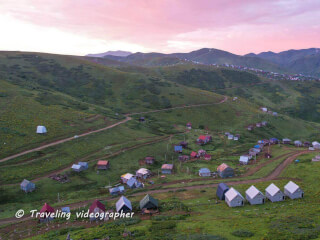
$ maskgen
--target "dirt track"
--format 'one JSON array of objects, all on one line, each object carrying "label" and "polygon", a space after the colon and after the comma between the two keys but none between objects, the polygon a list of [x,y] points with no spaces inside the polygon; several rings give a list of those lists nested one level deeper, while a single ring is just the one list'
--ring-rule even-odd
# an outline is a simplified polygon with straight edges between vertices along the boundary
[{"label": "dirt track", "polygon": [[[246,180],[241,180],[227,181],[228,185],[251,184],[268,181],[276,180],[281,174],[286,167],[295,160],[299,156],[310,152],[312,151],[306,150],[302,151],[296,151],[289,153],[288,152],[289,156],[274,169],[269,175],[262,178]],[[130,194],[130,196],[138,196],[147,194],[151,194],[162,193],[172,191],[176,191],[180,189],[193,190],[191,189],[208,188],[217,187],[218,183],[213,183],[209,184],[197,185],[191,186],[187,186],[171,188],[152,190],[140,192],[138,193]],[[0,220],[0,225],[15,223],[32,219],[27,216],[21,219],[18,219],[14,217]],[[80,207],[83,207],[91,203],[94,200],[92,199],[84,201],[67,205],[72,209],[76,209]],[[106,198],[99,198],[102,200],[112,200],[111,196]],[[284,154],[274,160],[278,159],[288,154]],[[209,180],[214,181],[215,179],[206,178]],[[242,175],[239,179],[243,178],[246,175]],[[260,168],[255,168],[258,169]]]},{"label": "dirt track", "polygon": [[[194,107],[207,106],[221,104],[227,101],[229,97],[225,96],[224,97],[221,101],[220,101],[216,103],[196,104],[185,106],[181,106],[149,111],[145,112],[131,113],[125,114],[126,118],[126,119],[123,120],[114,124],[107,126],[103,128],[84,133],[78,135],[78,138],[90,135],[94,133],[100,132],[113,128],[117,126],[125,123],[131,120],[132,119],[130,116],[141,114],[152,113],[177,109],[190,108]],[[63,139],[59,140],[44,145],[15,154],[2,159],[0,159],[0,162],[4,162],[27,154],[45,149],[49,147],[55,146],[76,139],[73,137]]]}]

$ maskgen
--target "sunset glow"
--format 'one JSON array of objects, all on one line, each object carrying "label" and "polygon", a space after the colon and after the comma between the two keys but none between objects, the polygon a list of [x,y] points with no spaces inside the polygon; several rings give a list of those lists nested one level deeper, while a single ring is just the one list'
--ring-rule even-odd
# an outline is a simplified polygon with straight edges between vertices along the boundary
[{"label": "sunset glow", "polygon": [[1,31],[0,50],[34,51],[65,54],[83,55],[89,53],[96,53],[111,50],[121,50],[135,52],[139,51],[146,52],[153,51],[170,53],[171,52],[185,52],[205,47],[221,49],[239,54],[245,54],[250,52],[275,51],[315,47],[320,47],[320,1],[314,0],[301,1],[297,0],[235,0],[231,1],[217,0],[189,0],[185,1],[169,0],[125,0],[121,1],[99,0],[0,0],[0,25]]}]

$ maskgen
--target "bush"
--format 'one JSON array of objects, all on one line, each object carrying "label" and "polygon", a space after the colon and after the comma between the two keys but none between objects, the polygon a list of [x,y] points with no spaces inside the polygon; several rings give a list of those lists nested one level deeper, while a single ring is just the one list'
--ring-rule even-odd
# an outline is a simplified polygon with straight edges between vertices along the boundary
[{"label": "bush", "polygon": [[254,236],[254,232],[253,234],[252,232],[248,230],[243,229],[241,230],[237,230],[233,232],[232,231],[232,235],[236,236],[237,237],[246,237],[246,238]]}]

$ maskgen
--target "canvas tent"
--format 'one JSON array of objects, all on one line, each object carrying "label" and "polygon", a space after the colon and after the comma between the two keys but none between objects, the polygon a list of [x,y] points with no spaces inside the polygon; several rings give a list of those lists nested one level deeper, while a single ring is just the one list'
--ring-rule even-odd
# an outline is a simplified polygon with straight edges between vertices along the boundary
[{"label": "canvas tent", "polygon": [[246,190],[246,198],[251,205],[262,204],[266,203],[265,202],[265,197],[262,192],[258,190],[255,186],[252,185],[249,189]]},{"label": "canvas tent", "polygon": [[289,181],[288,184],[285,185],[284,190],[284,194],[290,198],[293,199],[302,198],[304,197],[304,193],[298,185],[291,181]]},{"label": "canvas tent", "polygon": [[245,165],[247,165],[249,163],[250,157],[248,156],[240,156],[239,163]]},{"label": "canvas tent", "polygon": [[236,190],[232,187],[225,193],[225,201],[228,205],[230,207],[234,207],[243,206],[244,204],[244,199],[242,195]]},{"label": "canvas tent", "polygon": [[229,189],[229,187],[224,183],[219,183],[218,185],[216,194],[219,199],[221,200],[225,200],[225,194]]},{"label": "canvas tent", "polygon": [[199,169],[199,176],[206,177],[210,177],[211,175],[211,171],[207,168],[203,168]]},{"label": "canvas tent", "polygon": [[46,134],[47,132],[47,130],[45,126],[37,126],[37,128],[36,133],[39,134]]},{"label": "canvas tent", "polygon": [[268,199],[272,202],[274,202],[283,201],[285,198],[284,194],[282,192],[276,185],[272,183],[272,184],[269,185],[265,190],[265,194]]},{"label": "canvas tent", "polygon": [[118,200],[116,204],[116,208],[117,212],[121,212],[121,211],[125,212],[129,212],[132,211],[132,206],[131,202],[126,198],[127,197],[121,196],[119,200]]}]

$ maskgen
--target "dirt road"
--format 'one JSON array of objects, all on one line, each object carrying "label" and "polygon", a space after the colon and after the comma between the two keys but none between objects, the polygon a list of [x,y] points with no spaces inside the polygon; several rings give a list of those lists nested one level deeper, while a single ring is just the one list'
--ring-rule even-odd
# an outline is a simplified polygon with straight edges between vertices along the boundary
[{"label": "dirt road", "polygon": [[[221,101],[220,101],[216,103],[196,104],[185,106],[181,106],[175,107],[156,110],[153,110],[145,112],[131,113],[125,114],[126,118],[123,120],[114,124],[107,126],[103,128],[84,133],[78,135],[77,139],[78,138],[90,135],[96,133],[104,131],[125,123],[131,120],[132,119],[130,116],[141,114],[144,114],[158,112],[179,109],[197,107],[214,105],[221,104],[227,101],[229,97],[225,96],[224,97]],[[46,144],[39,147],[27,150],[7,157],[2,159],[0,159],[0,162],[4,162],[30,153],[38,151],[67,142],[76,139],[73,137],[63,139],[59,140]]]},{"label": "dirt road", "polygon": [[[304,151],[296,151],[289,153],[289,156],[282,162],[267,176],[257,179],[241,180],[244,176],[244,175],[237,179],[240,180],[228,181],[228,185],[251,184],[268,181],[276,180],[281,174],[286,167],[290,164],[299,156],[310,152],[312,151],[306,150]],[[163,189],[151,190],[130,194],[130,196],[139,196],[148,194],[152,194],[163,193],[171,191],[175,191],[183,189],[189,190],[203,188],[208,188],[217,187],[218,183],[209,183],[211,184],[196,185],[192,186],[188,186],[169,188]],[[32,219],[28,216],[19,219],[15,218],[15,217],[3,219],[0,220],[0,225],[15,223]],[[84,207],[91,203],[94,199],[88,200],[66,205],[72,209],[76,209],[80,207]],[[107,197],[105,198],[99,198],[102,200],[111,200],[111,197]],[[211,181],[215,181],[212,178]]]}]

